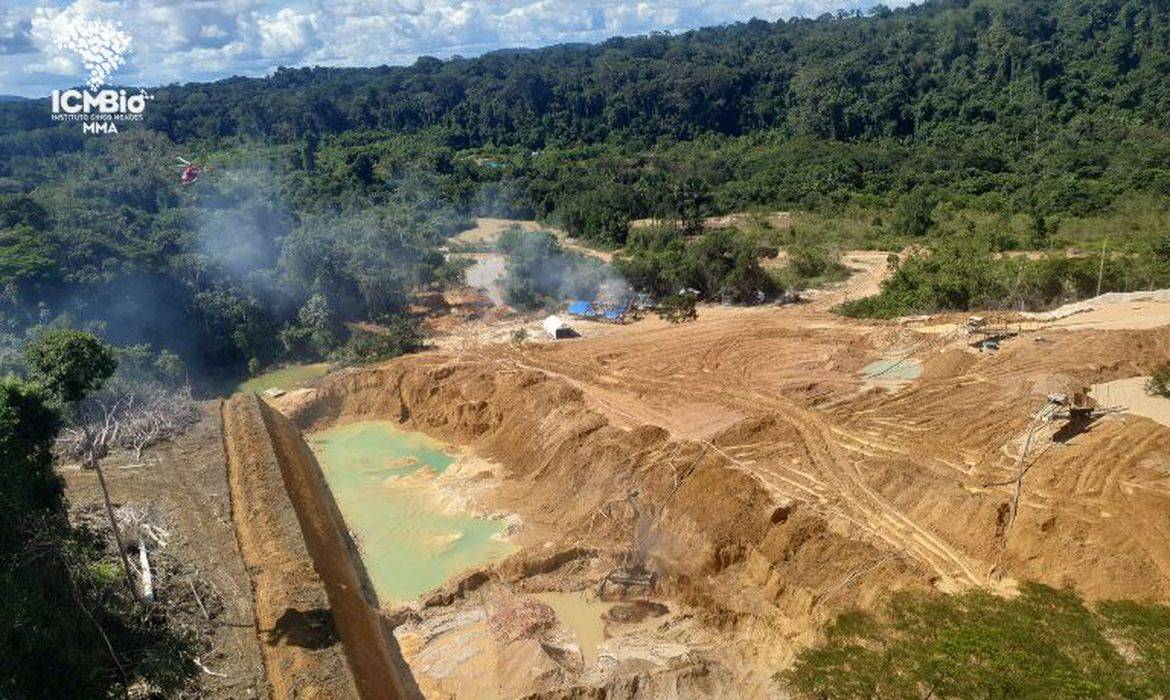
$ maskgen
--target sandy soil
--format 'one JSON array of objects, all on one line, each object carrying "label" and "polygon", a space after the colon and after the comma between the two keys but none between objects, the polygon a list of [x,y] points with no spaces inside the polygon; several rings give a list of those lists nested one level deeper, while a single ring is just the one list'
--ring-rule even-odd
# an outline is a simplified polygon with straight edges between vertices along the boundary
[{"label": "sandy soil", "polygon": [[[194,694],[207,698],[240,698],[268,696],[254,622],[250,582],[235,539],[220,428],[218,402],[209,402],[202,420],[183,436],[146,451],[143,464],[136,463],[131,453],[114,453],[104,461],[106,476],[115,505],[128,504],[148,511],[151,522],[170,534],[166,547],[154,554],[160,603],[170,608],[188,601],[168,599],[169,593],[177,597],[198,589],[198,600],[189,600],[189,614],[175,619],[184,626],[198,631],[208,650],[200,659],[208,669],[223,676],[200,673]],[[72,509],[98,509],[102,502],[96,474],[75,468],[62,469]],[[205,608],[210,619],[201,614]]]},{"label": "sandy soil", "polygon": [[1163,425],[1170,427],[1170,399],[1151,395],[1144,388],[1151,377],[1141,376],[1094,385],[1092,394],[1101,402],[1129,414],[1148,418]]},{"label": "sandy soil", "polygon": [[1170,324],[1170,303],[1160,302],[1139,302],[1130,304],[1103,306],[1084,313],[1074,315],[1055,321],[1052,326],[1074,330],[1094,329],[1102,330],[1153,329]]},{"label": "sandy soil", "polygon": [[[779,692],[770,680],[837,610],[872,605],[893,589],[915,587],[953,591],[981,587],[1009,594],[1022,578],[1073,588],[1088,598],[1170,599],[1170,428],[1114,411],[1085,425],[1032,419],[1050,394],[1142,375],[1170,351],[1170,325],[1145,323],[1149,313],[1161,314],[1170,304],[1138,309],[1116,304],[1107,319],[1081,314],[1015,325],[1020,335],[1003,341],[1000,352],[976,353],[957,313],[910,322],[873,323],[845,319],[826,312],[837,302],[874,292],[888,270],[885,253],[853,253],[848,257],[857,275],[795,306],[751,308],[703,306],[696,322],[676,326],[652,317],[624,325],[598,325],[579,339],[559,342],[472,343],[331,376],[314,389],[283,398],[280,406],[302,429],[356,417],[390,418],[470,450],[507,468],[494,497],[499,507],[522,515],[525,551],[484,575],[494,583],[522,590],[542,575],[553,591],[600,586],[599,579],[632,551],[658,574],[657,595],[688,609],[724,642],[719,648],[687,647],[713,684],[702,692],[767,698]],[[440,624],[445,615],[488,615],[464,607],[484,581],[464,583],[430,601],[419,624]],[[867,386],[861,370],[875,361],[904,359],[922,367],[922,376],[887,388]],[[594,678],[557,667],[536,688],[610,687],[617,677]],[[661,678],[680,670],[666,661],[639,679]],[[1029,431],[1035,436],[1026,455],[1019,455]],[[427,657],[427,641],[410,654]],[[1115,403],[1109,390],[1097,399]]]}]

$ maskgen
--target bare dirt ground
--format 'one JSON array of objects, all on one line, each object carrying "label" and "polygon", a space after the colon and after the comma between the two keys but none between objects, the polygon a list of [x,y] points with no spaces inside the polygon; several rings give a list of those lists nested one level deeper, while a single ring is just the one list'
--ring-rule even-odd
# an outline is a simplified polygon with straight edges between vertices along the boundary
[{"label": "bare dirt ground", "polygon": [[1145,389],[1150,377],[1140,376],[1094,385],[1092,393],[1098,400],[1125,413],[1148,418],[1163,425],[1170,427],[1170,399],[1149,394]]},{"label": "bare dirt ground", "polygon": [[[202,421],[181,437],[145,451],[143,464],[137,464],[130,453],[114,453],[103,462],[113,502],[147,510],[152,523],[169,533],[166,547],[152,553],[160,604],[174,611],[176,625],[196,630],[206,649],[200,660],[211,672],[201,672],[191,695],[203,698],[268,697],[255,627],[250,582],[237,546],[233,525],[217,402],[209,402]],[[96,473],[67,466],[62,469],[72,510],[100,512],[102,500]],[[102,514],[94,523],[104,525]]]},{"label": "bare dirt ground", "polygon": [[613,256],[611,252],[599,250],[579,243],[569,236],[565,231],[530,220],[506,219],[481,217],[476,219],[476,226],[453,237],[452,241],[479,246],[494,246],[504,231],[514,226],[528,232],[545,231],[553,233],[564,248],[573,252],[598,259],[607,263],[612,261]]},{"label": "bare dirt ground", "polygon": [[[913,586],[951,591],[982,587],[1009,594],[1023,578],[1073,588],[1089,599],[1170,600],[1170,428],[1134,413],[1114,412],[1085,423],[1034,419],[1050,394],[1142,376],[1170,354],[1170,325],[1143,321],[1170,306],[1156,301],[1069,316],[1020,322],[998,352],[975,352],[958,314],[899,322],[861,322],[827,313],[837,302],[875,292],[887,270],[885,253],[853,253],[847,259],[857,272],[849,281],[787,308],[701,307],[698,321],[676,326],[651,318],[624,325],[583,324],[583,338],[559,342],[502,343],[487,335],[431,353],[333,375],[313,389],[282,397],[280,407],[302,428],[358,417],[387,417],[462,446],[505,466],[493,505],[522,516],[521,553],[470,585],[465,580],[434,599],[406,628],[417,644],[407,655],[430,669],[419,683],[449,690],[456,677],[435,655],[459,639],[488,639],[498,600],[526,590],[599,590],[601,580],[632,552],[659,576],[654,598],[700,623],[695,633],[663,624],[661,635],[632,639],[627,646],[659,650],[683,647],[689,661],[613,656],[609,675],[568,663],[555,626],[542,626],[519,647],[497,637],[485,647],[496,668],[544,668],[537,678],[509,672],[498,677],[512,691],[536,694],[677,684],[697,671],[708,681],[695,694],[771,697],[780,692],[770,680],[837,610],[872,605],[891,590]],[[921,364],[922,377],[887,388],[869,386],[860,370],[878,360]],[[542,617],[533,607],[521,619]],[[1107,390],[1097,400],[1116,403]]]}]

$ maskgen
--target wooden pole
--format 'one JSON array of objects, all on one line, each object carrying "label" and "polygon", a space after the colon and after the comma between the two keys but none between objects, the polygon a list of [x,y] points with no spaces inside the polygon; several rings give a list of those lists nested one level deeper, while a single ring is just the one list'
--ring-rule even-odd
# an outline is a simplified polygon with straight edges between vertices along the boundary
[{"label": "wooden pole", "polygon": [[131,572],[130,564],[112,506],[104,474],[98,460],[90,457],[90,466],[97,472],[99,482],[103,495],[104,506],[112,528],[116,544],[123,566],[125,578],[131,594],[136,601],[141,601],[141,597]]},{"label": "wooden pole", "polygon": [[1100,296],[1102,287],[1106,253],[1107,239],[1102,243],[1102,251],[1099,270],[1099,273],[1096,291],[1096,296]]}]

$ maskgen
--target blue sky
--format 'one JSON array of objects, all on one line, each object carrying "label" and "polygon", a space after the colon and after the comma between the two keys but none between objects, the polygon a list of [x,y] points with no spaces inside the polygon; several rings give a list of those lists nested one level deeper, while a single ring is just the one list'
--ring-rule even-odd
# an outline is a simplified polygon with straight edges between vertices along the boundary
[{"label": "blue sky", "polygon": [[[212,80],[233,75],[262,76],[279,66],[354,66],[410,64],[419,56],[473,56],[500,47],[534,47],[563,42],[598,41],[614,35],[641,34],[657,30],[677,31],[759,17],[767,20],[873,6],[874,0],[363,0],[314,1],[226,0],[80,0],[54,3],[0,0],[0,93],[34,96],[83,83],[89,74],[78,55],[55,42],[69,21],[118,21],[131,40],[129,55],[109,80],[122,85],[151,86],[173,82]],[[908,4],[907,0],[887,0],[888,7]]]}]

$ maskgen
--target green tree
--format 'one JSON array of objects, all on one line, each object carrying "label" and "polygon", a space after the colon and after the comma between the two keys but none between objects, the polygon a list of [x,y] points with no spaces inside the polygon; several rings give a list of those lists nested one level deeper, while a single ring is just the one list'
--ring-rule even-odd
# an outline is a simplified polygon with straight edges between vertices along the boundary
[{"label": "green tree", "polygon": [[10,378],[0,379],[0,557],[12,555],[10,547],[18,545],[29,534],[27,530],[35,522],[61,508],[61,482],[52,469],[52,444],[61,425],[59,412],[50,406],[50,397],[43,388]]},{"label": "green tree", "polygon": [[26,348],[26,359],[31,379],[44,386],[57,400],[67,404],[75,404],[97,389],[113,374],[117,367],[117,360],[111,347],[91,334],[71,329],[53,329],[39,332]]},{"label": "green tree", "polygon": [[176,697],[194,671],[192,640],[167,628],[163,614],[135,604],[118,587],[119,578],[104,557],[102,541],[88,531],[69,526],[60,480],[53,470],[52,446],[62,424],[59,412],[59,399],[40,386],[11,378],[0,379],[0,651],[0,698],[102,698],[127,696],[136,683],[164,697]]},{"label": "green tree", "polygon": [[909,193],[900,198],[893,212],[892,219],[892,225],[896,233],[914,237],[923,237],[932,230],[935,224],[933,213],[935,202],[932,196],[922,188],[916,188]]},{"label": "green tree", "polygon": [[673,203],[674,213],[678,218],[680,228],[685,235],[697,235],[703,232],[704,221],[711,198],[709,186],[700,178],[691,176],[685,178],[673,187]]}]

